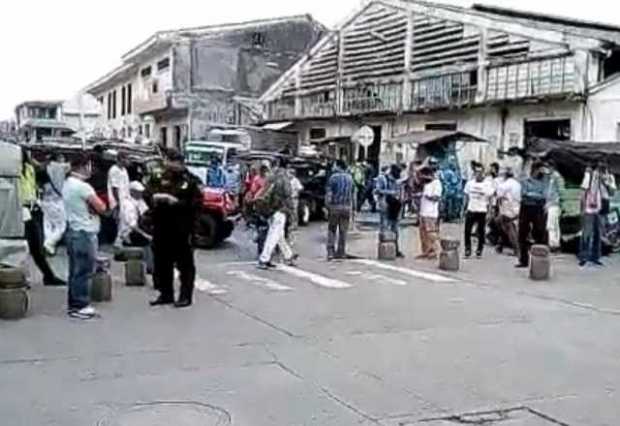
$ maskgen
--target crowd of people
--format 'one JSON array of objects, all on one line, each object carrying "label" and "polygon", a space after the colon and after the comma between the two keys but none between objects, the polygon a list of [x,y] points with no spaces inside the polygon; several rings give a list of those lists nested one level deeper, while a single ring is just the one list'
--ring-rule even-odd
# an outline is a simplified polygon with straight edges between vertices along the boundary
[{"label": "crowd of people", "polygon": [[[167,153],[163,172],[144,183],[129,180],[127,156],[118,152],[115,163],[107,172],[107,187],[104,196],[98,195],[90,181],[95,174],[92,157],[77,154],[68,164],[61,154],[52,155],[45,164],[39,164],[24,150],[20,192],[24,215],[26,237],[33,260],[43,275],[43,283],[49,286],[68,285],[68,315],[85,320],[99,315],[90,304],[89,285],[96,265],[101,216],[113,219],[118,230],[113,244],[118,254],[124,246],[140,247],[144,250],[147,268],[160,295],[149,304],[153,306],[172,304],[180,308],[192,305],[196,272],[193,248],[194,225],[202,206],[201,181],[189,172],[180,153],[172,150]],[[501,168],[495,163],[486,168],[474,161],[465,180],[453,165],[441,168],[437,160],[429,156],[424,162],[413,162],[407,167],[392,165],[376,173],[369,163],[348,164],[338,159],[328,168],[325,192],[325,206],[328,213],[326,254],[328,261],[347,258],[347,237],[353,213],[368,204],[370,211],[379,211],[380,231],[395,236],[397,257],[405,257],[399,242],[400,221],[405,213],[413,213],[419,224],[420,252],[414,257],[421,260],[437,259],[441,224],[456,219],[464,219],[464,257],[481,257],[488,241],[501,253],[507,246],[518,259],[517,267],[528,267],[530,244],[547,244],[554,251],[560,249],[560,203],[564,182],[553,163],[534,162],[526,177],[509,167]],[[239,200],[244,216],[257,244],[257,267],[264,270],[274,269],[276,254],[289,266],[296,266],[295,236],[298,224],[299,198],[303,186],[283,156],[270,163],[253,164],[243,176],[238,166],[223,167],[215,160],[207,170],[207,181],[224,189]],[[586,170],[582,185],[583,230],[578,258],[582,266],[588,262],[601,266],[601,220],[609,211],[611,198],[616,190],[615,178],[602,162]],[[54,256],[59,242],[64,239],[69,260],[67,284],[49,266],[47,256]],[[179,271],[181,285],[178,299],[173,296],[174,269]],[[473,235],[477,241],[473,252]]]}]

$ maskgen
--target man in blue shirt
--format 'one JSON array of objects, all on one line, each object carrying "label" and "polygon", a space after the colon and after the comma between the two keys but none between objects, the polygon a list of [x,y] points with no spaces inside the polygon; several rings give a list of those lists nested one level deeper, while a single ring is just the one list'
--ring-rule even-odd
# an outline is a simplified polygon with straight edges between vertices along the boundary
[{"label": "man in blue shirt", "polygon": [[380,232],[392,231],[396,237],[396,245],[397,257],[401,258],[405,257],[399,249],[399,225],[400,211],[402,207],[401,196],[401,185],[400,181],[401,175],[401,168],[397,165],[392,165],[387,173],[383,173],[378,177],[375,191],[378,197],[380,214]]},{"label": "man in blue shirt", "polygon": [[217,157],[212,158],[209,166],[207,170],[206,183],[207,187],[214,188],[225,188],[226,184],[226,178],[223,170],[220,165],[220,161]]},{"label": "man in blue shirt", "polygon": [[522,189],[521,206],[519,222],[519,234],[520,258],[516,268],[525,268],[529,266],[529,238],[531,233],[534,240],[534,244],[544,244],[546,237],[546,224],[545,211],[547,188],[547,181],[544,174],[544,164],[540,162],[535,162],[532,167],[531,172],[531,176],[525,179],[521,183]]},{"label": "man in blue shirt", "polygon": [[[346,172],[346,165],[343,160],[338,160],[334,167],[334,171],[328,181],[326,191],[326,205],[329,211],[328,228],[327,256],[328,260],[346,258],[346,242],[350,219],[351,211],[353,207],[353,179],[350,173]],[[338,232],[338,247],[335,246],[336,234]]]}]

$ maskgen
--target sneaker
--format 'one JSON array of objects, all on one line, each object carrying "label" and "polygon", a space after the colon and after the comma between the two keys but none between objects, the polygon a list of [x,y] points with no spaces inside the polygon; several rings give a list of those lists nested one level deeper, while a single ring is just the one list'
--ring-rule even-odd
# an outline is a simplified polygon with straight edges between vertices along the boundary
[{"label": "sneaker", "polygon": [[592,264],[599,267],[603,267],[606,265],[603,262],[599,261],[592,261]]},{"label": "sneaker", "polygon": [[406,258],[405,257],[405,255],[401,252],[397,252],[396,257],[402,259]]},{"label": "sneaker", "polygon": [[476,254],[476,258],[479,259],[483,258],[482,257],[482,252],[477,252]]},{"label": "sneaker", "polygon": [[174,307],[177,308],[186,308],[191,306],[192,305],[192,301],[188,299],[181,299],[174,303]]},{"label": "sneaker", "polygon": [[267,270],[269,269],[269,265],[270,264],[259,261],[257,265],[257,268],[261,270]]},{"label": "sneaker", "polygon": [[58,287],[62,286],[66,286],[67,284],[65,281],[57,277],[52,277],[48,279],[44,279],[44,286]]},{"label": "sneaker", "polygon": [[285,266],[294,267],[298,266],[296,264],[295,257],[291,257],[293,258],[284,261]]},{"label": "sneaker", "polygon": [[467,259],[471,257],[471,250],[466,250],[464,254],[464,257]]},{"label": "sneaker", "polygon": [[519,263],[515,265],[515,268],[519,269],[528,268],[529,266],[530,265]]},{"label": "sneaker", "polygon": [[582,260],[580,260],[578,264],[580,266],[578,267],[582,267],[586,266],[587,262],[588,261]]},{"label": "sneaker", "polygon": [[91,306],[88,306],[79,310],[75,309],[69,309],[68,315],[73,318],[85,320],[95,318],[100,316],[98,312]]}]

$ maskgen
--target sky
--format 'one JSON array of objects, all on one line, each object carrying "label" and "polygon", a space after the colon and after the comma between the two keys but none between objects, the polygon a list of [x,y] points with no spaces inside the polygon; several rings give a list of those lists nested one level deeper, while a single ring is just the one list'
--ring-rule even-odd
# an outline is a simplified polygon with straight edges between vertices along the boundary
[{"label": "sky", "polygon": [[[176,0],[172,1],[136,0],[77,1],[73,0],[6,0],[0,9],[3,18],[0,27],[0,120],[12,118],[15,105],[26,100],[68,99],[85,86],[119,65],[121,55],[159,30],[248,20],[308,13],[327,26],[335,26],[361,4],[361,0],[222,0]],[[603,0],[590,0],[586,2],[574,2],[567,0],[477,0],[483,3],[610,23],[620,26],[620,3]],[[472,1],[446,0],[447,2],[467,7]]]}]

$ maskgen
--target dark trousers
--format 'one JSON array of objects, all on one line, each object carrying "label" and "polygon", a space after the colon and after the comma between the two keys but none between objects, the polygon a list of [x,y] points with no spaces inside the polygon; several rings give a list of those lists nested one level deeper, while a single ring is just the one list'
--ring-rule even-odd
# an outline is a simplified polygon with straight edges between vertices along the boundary
[{"label": "dark trousers", "polygon": [[580,261],[585,262],[600,262],[602,252],[601,229],[602,226],[601,221],[601,215],[597,214],[584,214],[583,219],[582,235],[581,237],[579,254],[578,256]]},{"label": "dark trousers", "polygon": [[535,244],[544,244],[546,236],[546,218],[543,206],[522,205],[519,220],[519,249],[520,265],[529,265],[529,243],[530,233],[533,238]]},{"label": "dark trousers", "polygon": [[[347,209],[331,209],[329,213],[328,224],[328,233],[327,252],[329,256],[345,257],[346,253],[346,243],[349,225],[350,223],[350,211]],[[338,234],[338,244],[336,248],[336,234]]]},{"label": "dark trousers", "polygon": [[34,262],[42,274],[44,282],[50,280],[54,279],[55,275],[50,266],[45,255],[44,247],[43,226],[43,214],[41,208],[36,207],[31,210],[31,219],[25,222],[25,238],[26,238],[30,254]]},{"label": "dark trousers", "polygon": [[174,300],[174,268],[178,268],[180,275],[180,281],[181,285],[179,299],[192,301],[196,272],[193,249],[187,237],[187,241],[155,241],[153,245],[154,257],[154,279],[155,287],[160,293],[162,298],[169,300]]},{"label": "dark trousers", "polygon": [[376,212],[376,201],[374,195],[374,189],[372,186],[364,189],[360,190],[358,197],[358,202],[356,207],[358,212],[361,210],[365,202],[368,200],[372,213]]},{"label": "dark trousers", "polygon": [[477,244],[477,254],[482,254],[484,246],[485,240],[486,218],[486,213],[471,212],[467,212],[465,220],[465,248],[466,252],[471,252],[471,241],[472,233],[474,225],[476,226],[477,236],[478,241]]}]

